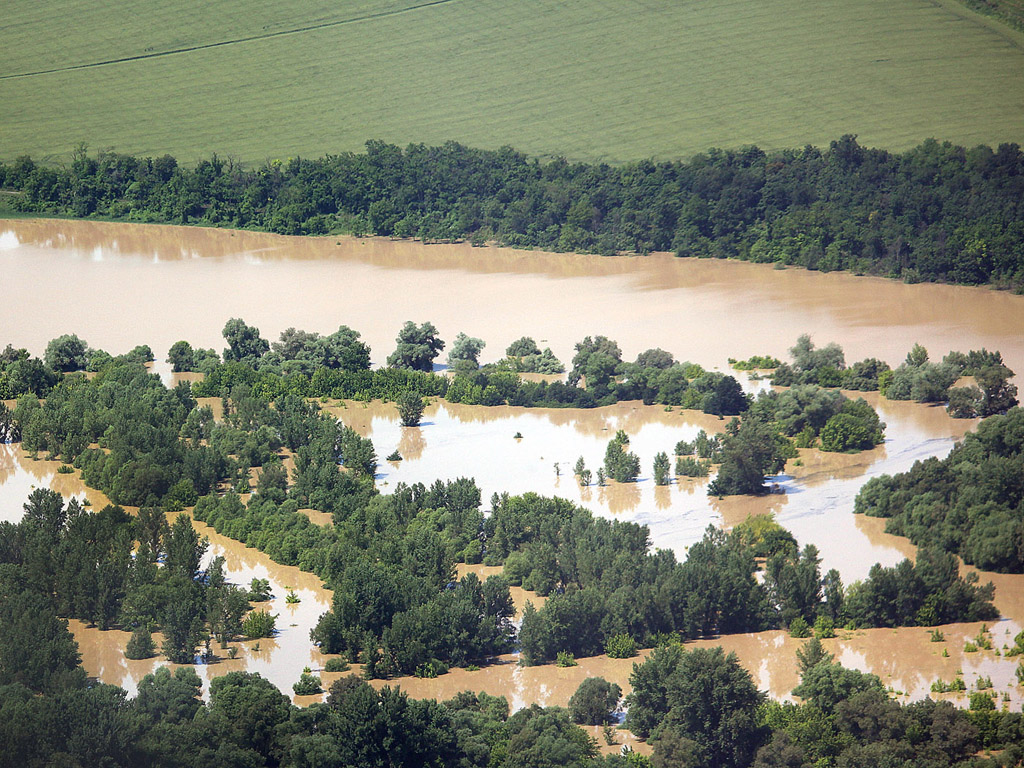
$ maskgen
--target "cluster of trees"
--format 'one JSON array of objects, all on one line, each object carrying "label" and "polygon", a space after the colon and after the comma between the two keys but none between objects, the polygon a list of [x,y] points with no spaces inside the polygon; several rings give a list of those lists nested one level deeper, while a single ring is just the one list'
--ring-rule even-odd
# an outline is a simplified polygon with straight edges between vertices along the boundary
[{"label": "cluster of trees", "polygon": [[[733,653],[725,654],[721,648],[687,650],[676,644],[662,645],[632,671],[626,724],[633,732],[652,741],[654,748],[652,764],[720,768],[802,768],[806,766],[1015,766],[1023,757],[1024,718],[1020,713],[996,712],[990,697],[979,696],[968,711],[928,699],[904,705],[890,699],[878,676],[841,667],[814,637],[797,654],[802,680],[793,693],[803,700],[797,703],[767,701]],[[995,758],[982,758],[980,749],[1006,750]]]},{"label": "cluster of trees", "polygon": [[545,348],[542,352],[533,338],[524,336],[510,344],[506,351],[506,359],[509,363],[509,367],[518,372],[524,372],[546,374],[559,374],[565,371],[564,365],[555,357],[550,348]]},{"label": "cluster of trees", "polygon": [[[172,662],[192,664],[198,647],[218,640],[223,648],[244,632],[244,619],[250,608],[250,593],[225,582],[223,558],[215,558],[206,570],[199,567],[208,544],[199,538],[185,514],[168,526],[164,510],[145,506],[134,518],[118,506],[109,506],[94,514],[73,499],[66,504],[54,490],[35,489],[24,506],[24,516],[19,523],[0,522],[0,563],[3,567],[3,623],[10,634],[26,631],[42,620],[40,613],[76,618],[102,630],[117,626],[134,632],[128,650],[135,658],[155,655],[151,632],[159,630],[163,635],[162,653]],[[47,671],[45,657],[33,657],[29,649],[11,650],[24,664],[6,669],[11,679],[35,688],[49,689],[49,678],[55,675],[62,679],[67,669],[59,663]],[[3,642],[15,643],[14,635],[8,635]],[[53,621],[45,619],[45,625],[53,629]]]},{"label": "cluster of trees", "polygon": [[969,284],[992,283],[1021,286],[1024,281],[1019,245],[1024,237],[1024,154],[1016,144],[967,148],[929,140],[903,153],[864,148],[849,134],[822,149],[810,147],[766,153],[754,146],[734,151],[710,150],[687,161],[657,162],[645,160],[617,166],[570,163],[560,158],[542,162],[506,148],[492,151],[467,148],[451,141],[439,148],[413,144],[404,149],[378,141],[367,141],[365,152],[274,162],[249,170],[215,156],[187,169],[171,157],[141,158],[103,151],[92,157],[82,150],[64,167],[41,165],[24,156],[0,167],[0,186],[23,193],[12,201],[18,210],[178,223],[200,223],[269,230],[286,234],[315,234],[338,230],[431,240],[469,239],[478,245],[493,240],[512,246],[599,253],[673,251],[680,256],[716,256],[892,276],[909,281],[938,280]]},{"label": "cluster of trees", "polygon": [[[850,624],[856,626],[932,625],[953,620],[992,618],[992,587],[959,578],[952,556],[930,551],[917,567],[906,561],[892,570],[876,566],[867,580],[845,589],[834,568],[822,577],[817,549],[809,545],[800,551],[794,538],[771,520],[757,520],[739,525],[730,535],[709,527],[702,541],[692,546],[681,564],[667,551],[650,552],[646,527],[598,518],[564,500],[527,495],[519,497],[500,496],[492,500],[493,510],[484,523],[486,563],[502,565],[509,582],[549,597],[541,608],[526,606],[518,640],[527,663],[551,661],[561,652],[583,657],[603,652],[621,634],[648,648],[668,636],[685,639],[792,625],[796,620],[812,626],[822,619],[830,626]],[[764,579],[756,579],[757,557],[767,558]]]},{"label": "cluster of trees", "polygon": [[[852,452],[869,449],[883,442],[885,424],[881,422],[875,410],[863,399],[850,400],[837,390],[826,389],[815,384],[800,384],[787,390],[762,392],[740,420],[732,419],[713,444],[706,435],[691,445],[676,445],[677,456],[685,457],[693,453],[720,465],[718,473],[708,487],[708,494],[720,496],[743,494],[759,495],[768,492],[764,477],[782,472],[787,460],[798,456],[797,449],[817,445],[823,451]],[[687,475],[704,474],[704,465],[681,457],[677,464]]]},{"label": "cluster of trees", "polygon": [[[471,479],[397,487],[390,495],[375,494],[371,484],[332,470],[338,481],[323,482],[326,472],[315,471],[304,448],[297,459],[297,476],[292,486],[260,487],[245,506],[235,494],[202,497],[193,514],[226,535],[264,551],[275,560],[314,571],[336,590],[332,610],[322,616],[311,637],[327,653],[346,653],[350,660],[362,662],[368,675],[378,677],[402,674],[437,675],[453,664],[464,665],[509,651],[514,638],[513,609],[506,579],[494,576],[481,583],[473,573],[455,582],[455,562],[479,562],[483,551],[480,535],[483,525],[479,490]],[[303,506],[333,512],[334,527],[316,526],[298,511]]]},{"label": "cluster of trees", "polygon": [[232,318],[223,331],[228,344],[221,364],[212,350],[195,350],[185,341],[176,342],[169,357],[176,370],[187,370],[190,363],[206,377],[192,386],[197,397],[223,396],[236,384],[244,384],[263,397],[272,399],[287,393],[305,397],[397,400],[410,390],[422,396],[443,396],[452,402],[476,405],[512,405],[528,407],[596,407],[627,399],[694,409],[717,415],[738,415],[750,404],[734,376],[705,371],[696,364],[676,362],[671,354],[657,348],[641,353],[633,363],[624,362],[618,344],[604,336],[588,337],[578,343],[567,383],[523,381],[519,372],[557,373],[565,370],[548,348],[541,352],[532,338],[524,337],[509,345],[505,359],[481,367],[478,360],[485,342],[460,333],[447,359],[454,378],[432,374],[435,359],[446,346],[431,323],[406,323],[399,332],[396,349],[388,358],[386,368],[369,371],[369,351],[356,332],[344,326],[327,338],[288,328],[273,345],[259,335],[258,329]]},{"label": "cluster of trees", "polygon": [[[161,668],[141,679],[134,699],[117,686],[87,681],[78,661],[75,643],[65,624],[40,609],[26,609],[21,618],[33,617],[16,628],[0,627],[0,668],[0,736],[5,764],[23,766],[64,765],[127,768],[140,765],[195,767],[219,764],[257,768],[335,766],[339,768],[385,768],[395,765],[478,768],[529,768],[533,766],[567,766],[573,768],[644,768],[650,761],[619,756],[599,758],[595,740],[573,723],[565,709],[532,707],[510,715],[507,699],[463,691],[448,701],[413,700],[397,689],[386,687],[379,691],[355,677],[343,677],[331,685],[326,702],[300,708],[259,673],[234,672],[212,679],[207,702],[203,702],[201,679],[191,667]],[[42,663],[64,671],[43,681],[13,672],[19,660],[15,639],[35,659],[50,647],[56,652]]]},{"label": "cluster of trees", "polygon": [[959,555],[967,562],[986,570],[1019,573],[1024,572],[1024,426],[1024,410],[1015,406],[1004,414],[988,417],[943,459],[933,458],[917,462],[907,473],[870,479],[855,499],[855,512],[888,518],[886,531],[909,537],[915,544],[933,546]]},{"label": "cluster of trees", "polygon": [[[966,353],[951,351],[938,363],[930,362],[927,350],[919,344],[915,344],[902,364],[893,370],[885,361],[871,358],[846,366],[843,351],[838,344],[832,343],[817,349],[808,335],[801,335],[790,351],[794,363],[783,363],[774,368],[771,379],[773,385],[791,387],[808,384],[862,391],[880,391],[886,398],[894,400],[913,400],[925,403],[946,402],[950,415],[957,418],[985,417],[1003,412],[1017,404],[1017,387],[1010,382],[1015,373],[1003,364],[1001,354],[983,349]],[[952,386],[964,376],[974,377],[976,384],[962,387]]]}]

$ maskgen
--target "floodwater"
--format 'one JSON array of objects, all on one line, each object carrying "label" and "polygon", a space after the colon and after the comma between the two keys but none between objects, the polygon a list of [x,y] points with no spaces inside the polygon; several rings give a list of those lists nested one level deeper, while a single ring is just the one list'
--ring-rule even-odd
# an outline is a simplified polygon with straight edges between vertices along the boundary
[{"label": "floodwater", "polygon": [[229,317],[243,317],[271,340],[289,326],[328,334],[344,323],[361,332],[371,346],[373,361],[380,364],[395,347],[395,335],[405,320],[432,321],[449,342],[461,331],[485,340],[484,361],[500,358],[509,342],[528,334],[568,363],[575,343],[587,335],[604,334],[618,341],[628,359],[653,346],[712,368],[758,353],[785,357],[797,336],[808,331],[817,343],[840,342],[850,361],[872,356],[898,364],[916,340],[926,346],[935,360],[951,349],[999,348],[1012,369],[1024,372],[1024,297],[982,289],[935,285],[907,285],[882,279],[715,260],[678,259],[666,254],[612,258],[369,238],[298,238],[229,230],[37,219],[0,220],[0,257],[5,299],[0,308],[1,339],[41,354],[49,338],[73,331],[93,345],[118,354],[146,342],[161,359],[175,340],[222,349],[220,330]]},{"label": "floodwater", "polygon": [[[565,497],[602,516],[648,525],[654,547],[674,549],[682,558],[686,548],[700,539],[709,524],[730,528],[750,515],[770,512],[803,543],[816,543],[827,567],[837,567],[846,582],[865,577],[872,564],[893,565],[910,554],[909,541],[872,529],[862,517],[851,515],[853,497],[868,478],[908,470],[917,459],[944,455],[975,421],[950,419],[942,408],[886,400],[871,392],[864,395],[888,424],[886,443],[870,451],[852,455],[803,450],[799,466],[791,460],[786,473],[772,480],[784,492],[761,497],[731,497],[720,500],[707,495],[707,479],[676,478],[669,486],[655,486],[652,477],[653,456],[662,450],[671,455],[678,440],[692,441],[700,428],[712,433],[724,430],[726,421],[697,412],[624,402],[594,410],[472,406],[436,401],[428,406],[419,427],[401,427],[395,404],[346,402],[324,408],[373,442],[379,459],[377,482],[383,491],[400,482],[430,484],[435,479],[476,478],[486,506],[493,492],[535,493]],[[641,459],[641,475],[635,483],[581,486],[572,469],[579,456],[594,473],[602,465],[606,446],[619,428],[630,436],[629,449]],[[403,461],[384,460],[396,449]]]},{"label": "floodwater", "polygon": [[[296,238],[224,230],[45,220],[0,221],[0,267],[4,275],[4,302],[0,303],[0,345],[9,342],[41,354],[48,339],[70,331],[115,354],[147,342],[160,359],[178,338],[220,349],[219,329],[230,316],[241,316],[272,338],[289,326],[329,333],[344,323],[362,332],[377,364],[391,351],[398,327],[407,319],[432,321],[449,341],[461,330],[487,341],[483,361],[499,358],[508,342],[528,334],[568,363],[576,340],[600,333],[618,340],[627,359],[655,345],[707,367],[725,369],[727,358],[763,354],[784,357],[798,334],[810,331],[817,343],[840,342],[850,361],[873,355],[897,365],[916,340],[937,359],[951,349],[998,348],[1012,369],[1024,371],[1024,298],[984,289],[931,285],[905,285],[878,279],[710,260],[679,260],[667,255],[612,258],[370,239]],[[906,540],[883,533],[884,522],[851,515],[853,497],[868,477],[907,470],[916,459],[943,455],[975,422],[952,420],[940,409],[867,396],[888,424],[886,444],[853,457],[806,451],[774,481],[784,492],[760,498],[708,499],[705,480],[684,480],[659,488],[650,479],[652,456],[703,429],[716,432],[725,422],[696,413],[625,403],[591,411],[472,407],[434,402],[418,428],[400,428],[392,405],[335,403],[330,410],[374,441],[380,462],[378,483],[384,491],[396,484],[473,475],[487,498],[496,491],[560,494],[605,516],[647,524],[655,547],[672,547],[680,557],[710,523],[730,527],[751,514],[771,512],[803,542],[818,545],[825,568],[838,567],[846,583],[865,576],[872,563],[892,564],[915,551]],[[963,644],[981,629],[976,624],[946,626],[944,643],[930,643],[927,629],[846,631],[826,644],[844,664],[875,672],[895,691],[916,699],[927,694],[931,682],[962,670],[969,687],[979,675],[990,675],[998,693],[1009,693],[1014,709],[1022,703],[1012,661],[988,651],[965,654]],[[197,524],[211,539],[211,554],[224,554],[232,580],[245,585],[254,576],[271,579],[281,635],[268,642],[240,643],[239,657],[199,667],[203,679],[240,667],[261,672],[287,692],[306,664],[318,670],[323,660],[309,642],[307,633],[331,598],[314,577],[284,567]],[[603,675],[627,688],[633,660],[587,659],[569,669],[518,667],[514,654],[473,673],[458,669],[436,680],[398,680],[412,695],[445,697],[466,688],[507,695],[513,704],[564,704],[585,675]],[[794,654],[799,642],[778,631],[703,640],[735,651],[763,690],[783,699],[797,682]],[[82,488],[76,476],[56,474],[57,462],[30,461],[15,446],[0,446],[0,519],[17,519],[30,488],[43,484],[103,506],[102,494]],[[123,660],[126,633],[97,631],[72,623],[88,672],[129,688],[160,662]],[[571,473],[578,456],[595,471],[612,434],[626,429],[643,471],[639,483],[581,488]],[[1024,626],[1024,577],[982,574],[997,584],[996,602],[1004,617],[990,627],[997,650]],[[294,587],[303,601],[297,606],[284,605],[285,586]],[[158,362],[154,370],[172,382],[166,365]],[[513,596],[519,609],[529,595],[520,590]],[[397,448],[404,461],[384,461]],[[341,673],[322,674],[325,686]]]}]

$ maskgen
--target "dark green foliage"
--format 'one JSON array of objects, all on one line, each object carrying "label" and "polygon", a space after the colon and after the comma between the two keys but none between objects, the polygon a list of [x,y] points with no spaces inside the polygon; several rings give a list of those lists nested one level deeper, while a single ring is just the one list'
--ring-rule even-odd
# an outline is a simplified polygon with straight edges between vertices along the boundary
[{"label": "dark green foliage", "polygon": [[181,340],[176,342],[169,348],[167,360],[172,366],[172,371],[176,373],[195,370],[196,363],[194,350],[187,341]]},{"label": "dark green foliage", "polygon": [[61,376],[41,360],[29,356],[27,350],[13,348],[9,343],[4,351],[0,353],[0,399],[15,399],[27,394],[31,394],[44,398],[54,386],[61,380]]},{"label": "dark green foliage", "polygon": [[125,657],[129,659],[144,659],[152,657],[155,653],[155,645],[148,629],[141,627],[134,630],[125,648]]},{"label": "dark green foliage", "polygon": [[510,357],[524,357],[532,355],[540,354],[540,350],[533,338],[524,336],[510,344],[506,350],[506,355]]},{"label": "dark green foliage", "polygon": [[722,454],[722,464],[716,477],[708,486],[708,495],[762,494],[768,491],[764,483],[766,475],[778,473],[784,467],[786,459],[794,455],[795,449],[767,422],[756,416],[744,418],[737,428],[733,423],[723,441]]},{"label": "dark green foliage", "polygon": [[801,636],[793,632],[793,621],[798,618],[802,619],[805,625],[813,623],[821,605],[823,596],[819,567],[820,561],[817,548],[809,544],[798,554],[788,549],[777,552],[768,558],[765,571],[765,581],[782,623],[789,626],[794,636]]},{"label": "dark green foliage", "polygon": [[636,480],[640,470],[639,458],[635,454],[628,451],[629,437],[620,429],[617,434],[609,443],[607,447],[604,462],[604,469],[608,477],[618,482],[632,482]]},{"label": "dark green foliage", "polygon": [[[360,436],[353,428],[339,424],[337,428],[339,430],[336,442],[338,455],[343,465],[357,476],[372,479],[376,472],[377,460],[371,439]],[[412,397],[418,397],[414,392]]]},{"label": "dark green foliage", "polygon": [[222,333],[228,346],[223,353],[224,363],[237,362],[252,365],[256,365],[260,358],[268,352],[270,348],[269,342],[260,336],[259,329],[248,325],[240,318],[231,318],[225,325]]},{"label": "dark green foliage", "polygon": [[407,321],[399,332],[397,339],[397,347],[387,360],[389,366],[397,368],[406,368],[417,371],[431,372],[435,358],[445,347],[444,341],[437,337],[437,330],[432,323],[426,322],[417,327],[412,321]]},{"label": "dark green foliage", "polygon": [[619,685],[610,683],[602,677],[588,677],[579,686],[568,702],[568,709],[573,722],[583,725],[601,725],[611,722],[617,709],[622,693]]},{"label": "dark green foliage", "polygon": [[625,634],[648,646],[668,632],[691,638],[721,632],[754,631],[775,624],[765,589],[754,581],[755,562],[749,548],[718,530],[709,529],[703,540],[690,548],[686,562],[679,565],[668,551],[649,554],[646,527],[597,519],[561,499],[546,499],[529,494],[522,497],[502,497],[487,522],[489,562],[505,562],[510,578],[523,578],[523,585],[551,595],[539,611],[530,606],[525,610],[519,639],[525,661],[534,664],[552,660],[562,650],[580,657],[602,653],[613,636]]},{"label": "dark green foliage", "polygon": [[359,339],[361,334],[342,324],[336,332],[325,337],[290,327],[281,333],[280,340],[272,345],[272,350],[259,361],[259,368],[278,370],[284,375],[299,374],[312,377],[319,368],[334,371],[356,372],[370,369],[370,348]]},{"label": "dark green foliage", "polygon": [[826,652],[823,647],[818,636],[816,634],[805,644],[798,649],[796,653],[799,670],[802,678],[813,667],[820,663],[830,664],[834,660],[834,655]]},{"label": "dark green foliage", "polygon": [[671,479],[670,475],[671,467],[667,453],[663,452],[659,452],[654,459],[652,474],[654,481],[656,485],[668,485]]},{"label": "dark green foliage", "polygon": [[251,750],[271,764],[277,764],[284,755],[287,740],[284,725],[289,719],[291,708],[288,698],[271,683],[256,673],[232,672],[212,680],[210,687],[210,701],[205,711],[208,725],[215,732],[217,741],[232,744],[244,750]]},{"label": "dark green foliage", "polygon": [[975,433],[968,433],[944,460],[932,459],[916,463],[909,472],[894,477],[882,476],[868,481],[856,499],[855,512],[890,518],[886,527],[887,532],[908,536],[917,545],[929,544],[960,555],[967,562],[986,570],[1020,573],[1024,568],[1024,497],[1024,410],[1014,407],[1004,415],[992,416],[981,423]]},{"label": "dark green foliage", "polygon": [[982,398],[982,392],[976,387],[953,387],[948,392],[947,410],[952,418],[974,418],[978,416]]},{"label": "dark green foliage", "polygon": [[254,610],[246,616],[241,625],[241,631],[247,638],[254,639],[273,636],[275,630],[275,626],[276,614],[270,614],[269,611],[258,610]]},{"label": "dark green foliage", "polygon": [[570,768],[584,768],[597,754],[597,744],[590,736],[573,724],[567,711],[556,707],[543,709],[535,704],[517,712],[508,718],[506,725],[508,740],[504,746],[505,758],[502,764],[505,768],[554,768],[561,765]]},{"label": "dark green foliage", "polygon": [[50,341],[47,347],[45,355],[46,364],[55,371],[64,372],[85,370],[88,360],[88,348],[84,340],[75,335],[68,334],[58,337]]},{"label": "dark green foliage", "polygon": [[270,600],[271,596],[271,589],[269,580],[265,579],[253,578],[251,582],[248,597],[251,602],[265,602]]},{"label": "dark green foliage", "polygon": [[743,371],[773,369],[779,367],[782,363],[775,357],[768,355],[755,355],[745,360],[736,361],[730,358],[730,364],[734,369]]},{"label": "dark green foliage", "polygon": [[765,697],[755,687],[748,672],[741,667],[733,653],[726,655],[720,647],[685,651],[680,648],[658,648],[645,663],[634,667],[630,680],[634,692],[627,697],[628,711],[626,725],[636,734],[653,739],[656,758],[688,753],[698,766],[747,766],[770,733],[758,723],[757,710]]},{"label": "dark green foliage", "polygon": [[78,646],[67,627],[67,621],[57,618],[52,604],[46,597],[27,590],[17,590],[15,584],[2,580],[0,586],[0,686],[17,683],[37,692],[55,692],[61,689],[84,686],[85,674],[79,664]]},{"label": "dark green foliage", "polygon": [[613,636],[607,640],[605,647],[605,653],[611,658],[630,658],[636,655],[637,651],[637,646],[635,640],[630,636],[624,633]]},{"label": "dark green foliage", "polygon": [[451,368],[457,370],[476,370],[479,366],[479,356],[486,344],[482,339],[470,337],[464,333],[460,332],[453,343],[447,359],[447,365]]},{"label": "dark green foliage", "polygon": [[349,662],[342,658],[336,658],[328,659],[324,666],[324,671],[329,672],[343,672],[349,670]]},{"label": "dark green foliage", "polygon": [[529,372],[547,374],[563,373],[565,369],[561,363],[553,354],[549,348],[545,348],[542,352],[531,337],[523,337],[511,344],[506,350],[508,366],[513,370],[519,372]]},{"label": "dark green foliage", "polygon": [[399,396],[397,404],[400,419],[402,426],[409,427],[414,427],[418,426],[424,409],[424,400],[416,391],[408,391]]},{"label": "dark green foliage", "polygon": [[958,621],[978,621],[996,618],[998,613],[992,604],[994,588],[991,583],[979,587],[977,573],[970,573],[964,578],[959,577],[957,561],[953,554],[922,545],[917,554],[916,562],[905,560],[893,568],[885,568],[877,564],[871,568],[867,580],[850,588],[846,596],[844,612],[847,617],[862,626],[932,626]]},{"label": "dark green foliage", "polygon": [[710,462],[706,460],[699,460],[689,456],[678,457],[675,466],[675,473],[677,476],[694,477],[707,477],[710,472]]},{"label": "dark green foliage", "polygon": [[845,668],[838,664],[828,662],[823,659],[811,666],[803,673],[800,684],[794,689],[793,693],[811,703],[826,713],[831,713],[842,702],[863,691],[885,692],[880,679],[875,675]]},{"label": "dark green foliage", "polygon": [[798,551],[797,542],[791,533],[776,522],[773,514],[752,515],[732,529],[732,536],[745,545],[750,547],[755,557],[770,558],[776,555],[795,557]]},{"label": "dark green foliage", "polygon": [[323,691],[320,678],[313,675],[307,666],[301,674],[299,679],[292,687],[295,694],[300,696],[317,694]]},{"label": "dark green foliage", "polygon": [[708,255],[799,265],[810,269],[863,271],[905,279],[1021,285],[1019,246],[1024,157],[1016,144],[968,149],[930,139],[901,155],[862,147],[848,134],[824,149],[710,151],[687,161],[653,163],[645,160],[620,166],[573,164],[559,157],[542,163],[510,150],[475,150],[451,142],[442,147],[411,145],[405,150],[376,141],[368,142],[365,154],[337,154],[317,160],[295,159],[279,166],[244,170],[215,157],[186,169],[171,158],[137,158],[104,152],[59,169],[36,164],[25,158],[1,168],[6,184],[25,193],[14,200],[18,210],[142,218],[180,223],[197,221],[296,234],[325,232],[340,220],[357,218],[379,235],[490,239],[512,246],[600,252],[674,250],[679,256]]}]

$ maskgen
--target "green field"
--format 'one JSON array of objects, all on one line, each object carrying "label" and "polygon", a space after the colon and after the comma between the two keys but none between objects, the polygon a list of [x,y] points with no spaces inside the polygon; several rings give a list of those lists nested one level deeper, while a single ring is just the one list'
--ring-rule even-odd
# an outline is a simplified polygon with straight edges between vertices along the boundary
[{"label": "green field", "polygon": [[509,144],[530,154],[615,162],[643,157],[680,158],[713,146],[732,147],[755,143],[766,149],[827,143],[845,133],[857,133],[862,144],[905,150],[929,136],[969,145],[1024,140],[1024,35],[949,0],[594,0],[445,0],[430,2],[293,0],[185,3],[6,0],[0,24],[0,159],[27,153],[39,159],[65,160],[77,143],[141,154],[172,153],[187,163],[216,152],[247,162],[360,149],[368,137],[396,143],[457,141],[487,149]]}]

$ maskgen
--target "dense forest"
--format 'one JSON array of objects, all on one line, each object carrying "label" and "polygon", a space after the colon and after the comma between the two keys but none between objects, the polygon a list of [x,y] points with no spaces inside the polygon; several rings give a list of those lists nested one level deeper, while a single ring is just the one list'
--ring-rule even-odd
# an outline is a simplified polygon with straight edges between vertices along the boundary
[{"label": "dense forest", "polygon": [[[301,383],[316,381],[322,372],[386,377],[381,396],[422,401],[421,384],[447,380],[422,370],[443,345],[414,340],[410,333],[430,330],[429,324],[403,327],[388,369],[368,371],[368,350],[348,328],[325,337],[288,330],[274,347],[240,319],[226,324],[223,364],[215,353],[176,343],[171,355],[176,367],[206,361],[208,379],[168,389],[142,365],[153,355],[146,346],[114,358],[69,335],[52,340],[43,362],[13,349],[4,352],[0,383],[25,385],[13,412],[0,405],[0,427],[30,453],[59,457],[117,504],[140,506],[143,532],[117,507],[91,513],[50,510],[49,539],[31,546],[32,520],[0,528],[0,543],[10,562],[40,561],[29,570],[38,575],[58,567],[49,559],[81,525],[105,545],[87,555],[106,581],[101,609],[85,598],[60,597],[58,584],[76,584],[73,575],[38,590],[57,595],[63,614],[144,632],[182,625],[178,647],[164,653],[184,659],[206,637],[228,642],[241,631],[242,596],[230,595],[231,620],[212,620],[204,611],[210,600],[187,583],[197,581],[198,555],[189,554],[186,582],[165,581],[153,564],[166,560],[189,525],[182,521],[167,533],[157,524],[164,511],[194,507],[195,518],[283,563],[313,571],[336,590],[334,603],[312,634],[324,649],[363,663],[369,676],[430,675],[506,652],[515,641],[508,584],[522,584],[551,599],[539,610],[528,609],[517,639],[528,662],[543,663],[562,653],[594,656],[617,638],[646,647],[668,636],[687,638],[794,625],[898,626],[993,618],[992,589],[959,579],[951,554],[921,550],[917,563],[873,571],[871,578],[845,591],[834,571],[822,578],[816,551],[776,533],[761,549],[741,534],[711,530],[680,564],[670,552],[651,552],[646,527],[600,519],[562,499],[494,496],[487,511],[471,478],[396,488],[384,495],[374,485],[377,457],[372,442],[320,410]],[[795,452],[793,439],[830,441],[830,424],[852,450],[875,445],[884,427],[869,405],[811,384],[761,396],[751,405],[733,378],[715,374],[733,385],[703,396],[749,412],[718,436],[675,447],[721,463],[709,493],[764,493],[764,478]],[[642,353],[622,383],[609,375],[620,368],[613,341],[587,338],[578,345],[569,379],[588,378],[588,388],[598,385],[595,371],[606,371],[605,389],[640,386],[645,371],[680,371],[679,387],[700,369],[675,362],[660,349]],[[636,477],[625,432],[612,439],[606,459],[607,476],[626,482]],[[505,567],[505,578],[453,580],[456,562],[482,562]],[[194,398],[198,392],[220,396],[224,415],[218,420]],[[333,527],[315,526],[299,509],[313,509],[333,515]],[[757,556],[768,558],[765,579],[756,579]],[[898,597],[898,609],[880,609],[890,592]],[[127,556],[135,546],[145,545],[145,558]],[[96,367],[92,377],[66,372]],[[72,557],[59,566],[83,570]],[[293,457],[293,472],[282,461]]]},{"label": "dense forest", "polygon": [[[227,323],[223,354],[177,342],[169,355],[176,369],[203,368],[206,380],[169,389],[143,367],[154,355],[145,345],[114,357],[71,335],[52,340],[42,360],[10,347],[0,354],[0,384],[18,397],[14,410],[0,405],[0,438],[74,466],[115,503],[95,512],[44,488],[31,493],[20,522],[0,524],[0,734],[6,758],[20,765],[201,765],[212,761],[242,766],[411,765],[478,766],[855,765],[885,754],[915,765],[992,765],[1020,760],[1021,715],[997,711],[988,695],[973,696],[971,712],[931,701],[905,706],[890,701],[876,678],[836,666],[824,653],[807,651],[799,705],[769,704],[734,658],[717,651],[683,651],[686,639],[777,627],[828,638],[836,627],[921,626],[995,618],[992,586],[959,577],[956,558],[938,542],[924,542],[914,562],[872,569],[867,579],[845,588],[835,570],[822,575],[818,554],[768,518],[753,518],[727,534],[711,527],[681,562],[670,551],[652,550],[646,526],[602,519],[562,499],[495,494],[486,505],[472,478],[376,489],[374,444],[322,412],[306,388],[319,378],[355,376],[361,392],[392,399],[448,392],[456,385],[428,370],[442,347],[428,325],[402,327],[387,369],[369,370],[369,351],[350,328],[325,337],[290,329],[273,345],[239,319]],[[207,704],[198,699],[199,679],[191,669],[159,670],[140,682],[138,697],[86,678],[65,618],[133,631],[127,654],[190,663],[198,655],[229,654],[236,640],[274,634],[273,618],[260,609],[266,587],[229,585],[219,558],[202,567],[206,547],[184,514],[168,525],[166,512],[187,507],[215,529],[284,563],[317,573],[334,591],[334,601],[310,635],[323,650],[362,664],[366,677],[443,675],[451,665],[480,664],[519,645],[525,663],[540,664],[601,653],[628,658],[640,647],[660,647],[635,673],[628,725],[655,744],[652,760],[632,754],[599,758],[594,741],[574,724],[595,716],[582,689],[569,709],[531,707],[511,715],[506,700],[465,692],[446,702],[414,701],[388,687],[379,692],[352,676],[334,683],[326,702],[301,710],[259,675],[235,672],[213,681]],[[676,447],[677,454],[716,457],[727,480],[762,485],[765,475],[747,458],[753,449],[776,461],[784,444],[832,440],[831,430],[873,444],[884,427],[869,407],[809,381],[750,401],[730,377],[720,376],[690,407],[733,402],[744,415],[719,436]],[[606,395],[658,400],[667,380],[685,394],[707,373],[655,349],[626,364],[612,341],[598,337],[579,343],[566,388],[605,386]],[[459,339],[455,380],[518,375],[478,368],[468,338]],[[548,596],[542,608],[529,604],[516,630],[510,584]],[[982,423],[993,444],[1009,444],[1018,410]],[[501,576],[454,578],[458,562],[502,565]],[[599,691],[598,723],[618,705],[612,688]],[[222,398],[222,419],[196,401],[197,390]],[[314,526],[300,508],[331,513],[334,525]],[[995,763],[974,756],[980,747],[1008,748]],[[539,353],[525,341],[507,352],[516,361]],[[963,366],[996,364],[988,353],[963,356]],[[613,438],[608,454],[627,453],[628,435]],[[794,376],[823,368],[795,360]],[[832,349],[822,359],[845,370]],[[139,506],[134,516],[116,504]]]},{"label": "dense forest", "polygon": [[25,157],[0,166],[0,187],[22,193],[11,200],[15,210],[35,213],[261,229],[286,234],[320,234],[337,231],[437,241],[467,239],[478,245],[493,241],[516,247],[600,253],[671,251],[680,256],[728,258],[888,276],[912,282],[925,280],[1024,288],[1024,154],[1016,144],[967,148],[931,140],[903,153],[864,148],[849,134],[822,149],[811,147],[766,153],[755,147],[738,150],[710,150],[687,161],[663,162],[641,161],[618,166],[534,160],[509,148],[492,151],[468,148],[452,142],[438,148],[414,144],[404,149],[378,141],[367,141],[365,153],[274,161],[250,170],[215,155],[188,168],[172,157],[144,158],[102,152],[90,156],[83,147],[66,167],[50,167]]},{"label": "dense forest", "polygon": [[966,562],[986,570],[1016,573],[1024,572],[1024,410],[1015,406],[1004,414],[986,419],[943,459],[933,458],[917,462],[910,471],[893,477],[885,476],[868,480],[856,499],[855,512],[888,518],[886,531],[910,538],[915,544],[933,546],[958,554]]}]

